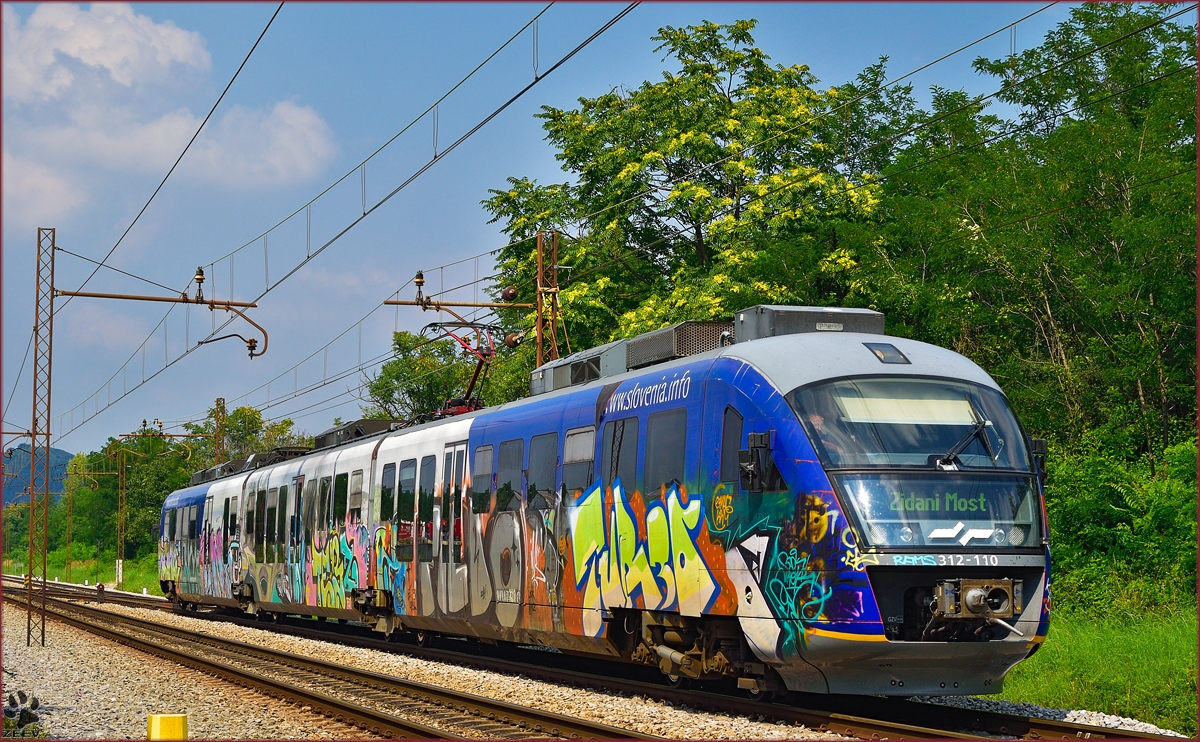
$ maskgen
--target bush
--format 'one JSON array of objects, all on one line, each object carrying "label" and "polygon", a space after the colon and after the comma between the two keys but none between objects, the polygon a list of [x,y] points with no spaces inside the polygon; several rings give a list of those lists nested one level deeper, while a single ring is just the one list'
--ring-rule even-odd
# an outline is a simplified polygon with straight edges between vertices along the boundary
[{"label": "bush", "polygon": [[1049,458],[1046,500],[1051,536],[1055,608],[1069,612],[1129,616],[1144,615],[1146,611],[1171,611],[1196,605],[1196,442],[1194,438],[1169,448],[1153,462],[1147,455],[1131,463],[1104,452],[1097,445],[1078,454]]}]

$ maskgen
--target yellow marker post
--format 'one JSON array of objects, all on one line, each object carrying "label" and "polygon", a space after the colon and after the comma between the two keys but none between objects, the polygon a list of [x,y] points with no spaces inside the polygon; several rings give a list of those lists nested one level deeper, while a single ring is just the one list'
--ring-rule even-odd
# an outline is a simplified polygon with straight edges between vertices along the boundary
[{"label": "yellow marker post", "polygon": [[188,740],[187,714],[152,714],[148,716],[147,740]]}]

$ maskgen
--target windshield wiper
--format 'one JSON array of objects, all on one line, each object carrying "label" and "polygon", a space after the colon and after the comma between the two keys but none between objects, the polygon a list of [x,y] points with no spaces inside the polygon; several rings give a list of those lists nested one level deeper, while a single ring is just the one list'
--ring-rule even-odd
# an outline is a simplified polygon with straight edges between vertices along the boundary
[{"label": "windshield wiper", "polygon": [[978,412],[968,396],[964,396],[974,420],[970,430],[957,442],[949,450],[946,454],[935,461],[937,468],[945,470],[957,470],[957,466],[954,462],[958,455],[963,452],[973,439],[979,439],[995,467],[997,463],[997,456],[993,450],[990,440],[985,432],[986,428],[993,425],[991,421],[986,419]]}]

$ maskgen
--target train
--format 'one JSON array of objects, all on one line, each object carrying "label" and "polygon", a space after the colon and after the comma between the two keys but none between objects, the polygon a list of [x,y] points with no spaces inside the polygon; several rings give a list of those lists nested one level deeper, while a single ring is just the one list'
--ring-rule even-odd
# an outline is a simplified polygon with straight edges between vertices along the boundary
[{"label": "train", "polygon": [[1050,627],[1050,551],[1043,493],[1046,444],[1026,433],[998,384],[978,365],[949,349],[884,333],[884,315],[869,309],[759,305],[737,312],[731,322],[691,321],[570,355],[533,371],[529,398],[415,424],[360,419],[316,436],[314,449],[279,449],[197,472],[188,486],[167,496],[158,528],[161,590],[184,610],[209,605],[266,618],[294,615],[360,622],[389,637],[402,635],[425,645],[438,635],[546,648],[655,666],[674,684],[718,680],[758,698],[793,691],[829,694],[915,695],[999,693],[1007,671],[1039,649]]}]

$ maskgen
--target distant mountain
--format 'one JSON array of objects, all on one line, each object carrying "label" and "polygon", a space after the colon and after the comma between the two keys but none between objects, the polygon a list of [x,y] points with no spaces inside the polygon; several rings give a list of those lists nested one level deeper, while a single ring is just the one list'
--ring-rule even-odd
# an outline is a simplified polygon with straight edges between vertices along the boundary
[{"label": "distant mountain", "polygon": [[[3,504],[8,504],[27,501],[28,497],[24,491],[27,486],[30,473],[30,445],[25,442],[11,449],[12,453],[4,458]],[[60,494],[63,490],[66,467],[75,454],[51,447],[50,470],[51,476],[50,489],[53,494]]]}]

